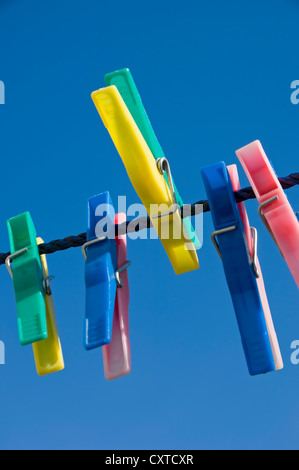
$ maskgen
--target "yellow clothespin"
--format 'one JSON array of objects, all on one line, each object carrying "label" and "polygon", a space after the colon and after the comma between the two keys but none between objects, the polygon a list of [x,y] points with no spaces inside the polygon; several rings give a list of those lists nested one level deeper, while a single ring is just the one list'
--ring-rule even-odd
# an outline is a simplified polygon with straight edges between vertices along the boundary
[{"label": "yellow clothespin", "polygon": [[[33,349],[37,373],[41,376],[64,369],[64,363],[60,340],[58,334],[54,305],[49,283],[48,267],[45,255],[40,255],[44,280],[46,287],[45,301],[46,309],[46,315],[48,334],[47,339],[33,343]],[[43,243],[42,238],[37,238],[37,245]]]},{"label": "yellow clothespin", "polygon": [[174,190],[169,188],[163,175],[166,169],[168,177],[171,181],[171,175],[169,165],[166,159],[155,160],[141,133],[124,102],[116,86],[110,86],[93,92],[91,96],[104,124],[108,130],[113,141],[126,168],[129,177],[138,195],[142,201],[160,238],[174,269],[175,273],[179,274],[197,269],[199,265],[195,248],[186,232],[176,203]]}]

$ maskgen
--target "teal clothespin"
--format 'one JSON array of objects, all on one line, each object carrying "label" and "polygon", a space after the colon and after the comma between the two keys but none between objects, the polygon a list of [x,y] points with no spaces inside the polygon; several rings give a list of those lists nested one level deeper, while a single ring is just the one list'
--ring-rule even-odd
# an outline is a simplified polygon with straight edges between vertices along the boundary
[{"label": "teal clothespin", "polygon": [[[134,120],[145,140],[153,155],[156,160],[165,157],[164,153],[152,127],[133,78],[128,68],[125,68],[105,75],[104,79],[107,86],[113,85],[117,88],[125,103]],[[184,226],[187,234],[197,250],[202,248],[191,222],[191,219],[188,217],[183,219]],[[176,200],[180,207],[183,207],[183,202],[178,192],[174,183],[173,182]],[[169,186],[166,173],[165,171],[164,176]]]},{"label": "teal clothespin", "polygon": [[29,211],[7,220],[8,231],[11,253],[6,260],[6,265],[12,277],[16,300],[19,340],[22,345],[33,343],[47,338],[47,330],[44,281],[40,256],[36,239],[36,231]]}]

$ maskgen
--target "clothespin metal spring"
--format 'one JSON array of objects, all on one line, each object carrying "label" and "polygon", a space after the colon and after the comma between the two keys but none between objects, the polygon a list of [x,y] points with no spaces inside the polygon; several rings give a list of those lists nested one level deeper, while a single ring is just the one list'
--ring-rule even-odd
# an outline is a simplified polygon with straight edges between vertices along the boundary
[{"label": "clothespin metal spring", "polygon": [[[250,227],[251,229],[253,240],[253,250],[252,263],[254,272],[257,278],[261,277],[260,276],[257,266],[257,231],[254,227]],[[235,225],[230,227],[229,227],[219,230],[213,232],[211,236],[212,241],[220,258],[222,259],[221,253],[220,251],[218,242],[216,237],[224,233],[230,232],[234,230],[236,230],[237,226]]]},{"label": "clothespin metal spring", "polygon": [[170,168],[170,165],[166,157],[158,158],[156,162],[158,170],[163,176],[166,170],[168,180],[172,195],[173,203],[174,208],[168,212],[162,213],[157,214],[152,216],[153,219],[171,215],[175,214],[179,210],[179,206],[177,202],[172,176]]},{"label": "clothespin metal spring", "polygon": [[[127,260],[124,264],[115,271],[115,276],[118,288],[122,288],[123,284],[120,275],[121,272],[126,269],[131,265],[131,261]],[[108,237],[105,235],[103,236],[89,241],[82,245],[82,252],[85,262],[87,258],[86,252],[86,248],[89,246],[99,242],[103,241]]]},{"label": "clothespin metal spring", "polygon": [[5,260],[5,264],[9,273],[11,277],[12,279],[13,277],[12,271],[10,266],[11,262],[12,259],[28,251],[28,248],[24,248],[14,253],[9,255]]},{"label": "clothespin metal spring", "polygon": [[[11,267],[11,262],[14,258],[23,254],[28,251],[28,248],[24,248],[14,253],[9,255],[5,260],[5,264],[10,275],[13,279],[13,275]],[[45,293],[49,296],[53,294],[52,293],[50,283],[55,277],[50,275],[45,279],[43,281]]]}]

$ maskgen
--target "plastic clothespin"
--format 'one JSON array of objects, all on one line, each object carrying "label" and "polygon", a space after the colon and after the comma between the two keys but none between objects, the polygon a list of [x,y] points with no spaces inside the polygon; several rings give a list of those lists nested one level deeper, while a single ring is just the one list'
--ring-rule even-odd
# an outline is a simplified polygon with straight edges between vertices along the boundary
[{"label": "plastic clothespin", "polygon": [[236,151],[236,154],[249,180],[259,204],[258,212],[260,216],[278,247],[285,260],[299,288],[299,222],[276,175],[266,155],[260,142],[257,140]]},{"label": "plastic clothespin", "polygon": [[84,344],[86,349],[92,349],[110,343],[112,330],[114,308],[116,295],[117,283],[116,275],[117,265],[117,259],[116,242],[115,238],[111,238],[109,234],[114,223],[115,212],[109,192],[105,192],[88,199],[88,218],[87,241],[83,246],[82,250],[85,260],[85,276],[86,294],[85,317]]},{"label": "plastic clothespin", "polygon": [[[262,304],[265,319],[275,365],[275,370],[279,370],[283,368],[283,362],[274,326],[263,279],[262,272],[257,254],[257,232],[255,228],[250,226],[249,221],[244,202],[237,203],[243,224],[251,258],[254,259],[254,264],[258,278],[256,280]],[[237,167],[236,165],[231,165],[227,167],[233,187],[234,192],[241,190]]]},{"label": "plastic clothespin", "polygon": [[[115,85],[116,86],[133,119],[138,127],[155,159],[165,158],[165,155],[153,129],[143,104],[139,93],[133,78],[129,69],[125,68],[105,75],[104,79],[107,86]],[[201,245],[195,232],[189,217],[183,219],[184,226],[189,237],[194,244],[196,250],[200,249]],[[183,207],[183,202],[174,183],[173,184],[176,200],[180,207]],[[166,173],[163,173],[169,187],[170,186]]]},{"label": "plastic clothespin", "polygon": [[[29,212],[26,212],[8,220],[7,223],[11,253],[6,260],[6,265],[12,277],[16,300],[19,340],[22,345],[33,343],[47,338],[47,327],[45,297],[45,288],[41,262],[37,245],[35,228]],[[9,264],[13,261],[12,265]]]},{"label": "plastic clothespin", "polygon": [[[47,339],[45,339],[32,344],[37,373],[41,376],[56,372],[64,369],[64,362],[61,345],[58,333],[54,305],[51,290],[47,263],[45,255],[40,255],[44,280],[46,287],[45,300],[48,335]],[[37,238],[37,245],[43,243],[42,238]]]},{"label": "plastic clothespin", "polygon": [[226,166],[222,161],[213,165],[204,167],[201,171],[208,198],[215,230],[212,236],[212,240],[222,260],[225,274],[232,299],[239,328],[244,351],[250,375],[261,374],[275,370],[275,364],[273,356],[257,282],[257,270],[254,262],[255,256],[251,258],[240,213],[236,202],[232,185]]},{"label": "plastic clothespin", "polygon": [[[166,159],[161,159],[156,162],[149,148],[116,87],[111,86],[92,92],[92,99],[123,161],[130,179],[136,191],[143,203],[160,238],[174,269],[175,273],[179,274],[197,269],[199,265],[195,247],[186,233],[179,211],[172,183],[170,168]],[[170,189],[163,175],[167,170]],[[165,209],[161,211],[162,203]]]},{"label": "plastic clothespin", "polygon": [[[131,353],[129,337],[129,286],[127,269],[129,262],[127,260],[127,248],[126,235],[116,236],[117,254],[117,267],[118,273],[121,273],[120,282],[117,289],[116,296],[113,319],[112,335],[111,342],[102,347],[105,376],[107,380],[112,380],[131,373]],[[123,212],[115,215],[115,224],[123,224],[126,220],[126,216]]]}]

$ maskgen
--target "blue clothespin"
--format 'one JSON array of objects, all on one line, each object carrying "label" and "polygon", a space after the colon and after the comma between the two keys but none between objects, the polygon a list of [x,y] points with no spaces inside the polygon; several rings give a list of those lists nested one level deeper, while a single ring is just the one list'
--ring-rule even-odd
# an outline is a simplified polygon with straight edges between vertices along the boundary
[{"label": "blue clothespin", "polygon": [[225,274],[232,299],[236,315],[248,368],[251,376],[276,370],[260,296],[257,284],[257,278],[258,274],[254,262],[250,255],[249,249],[245,234],[244,227],[235,198],[231,181],[226,167],[223,161],[213,165],[204,167],[201,171],[208,198],[215,230],[212,237],[215,246],[222,259]]},{"label": "blue clothespin", "polygon": [[86,261],[85,268],[86,301],[85,312],[84,346],[89,350],[110,343],[112,330],[114,309],[117,285],[116,273],[117,265],[117,251],[115,238],[110,238],[109,233],[114,223],[115,212],[109,192],[105,192],[88,199],[88,220],[87,241],[82,248],[83,254]]}]

